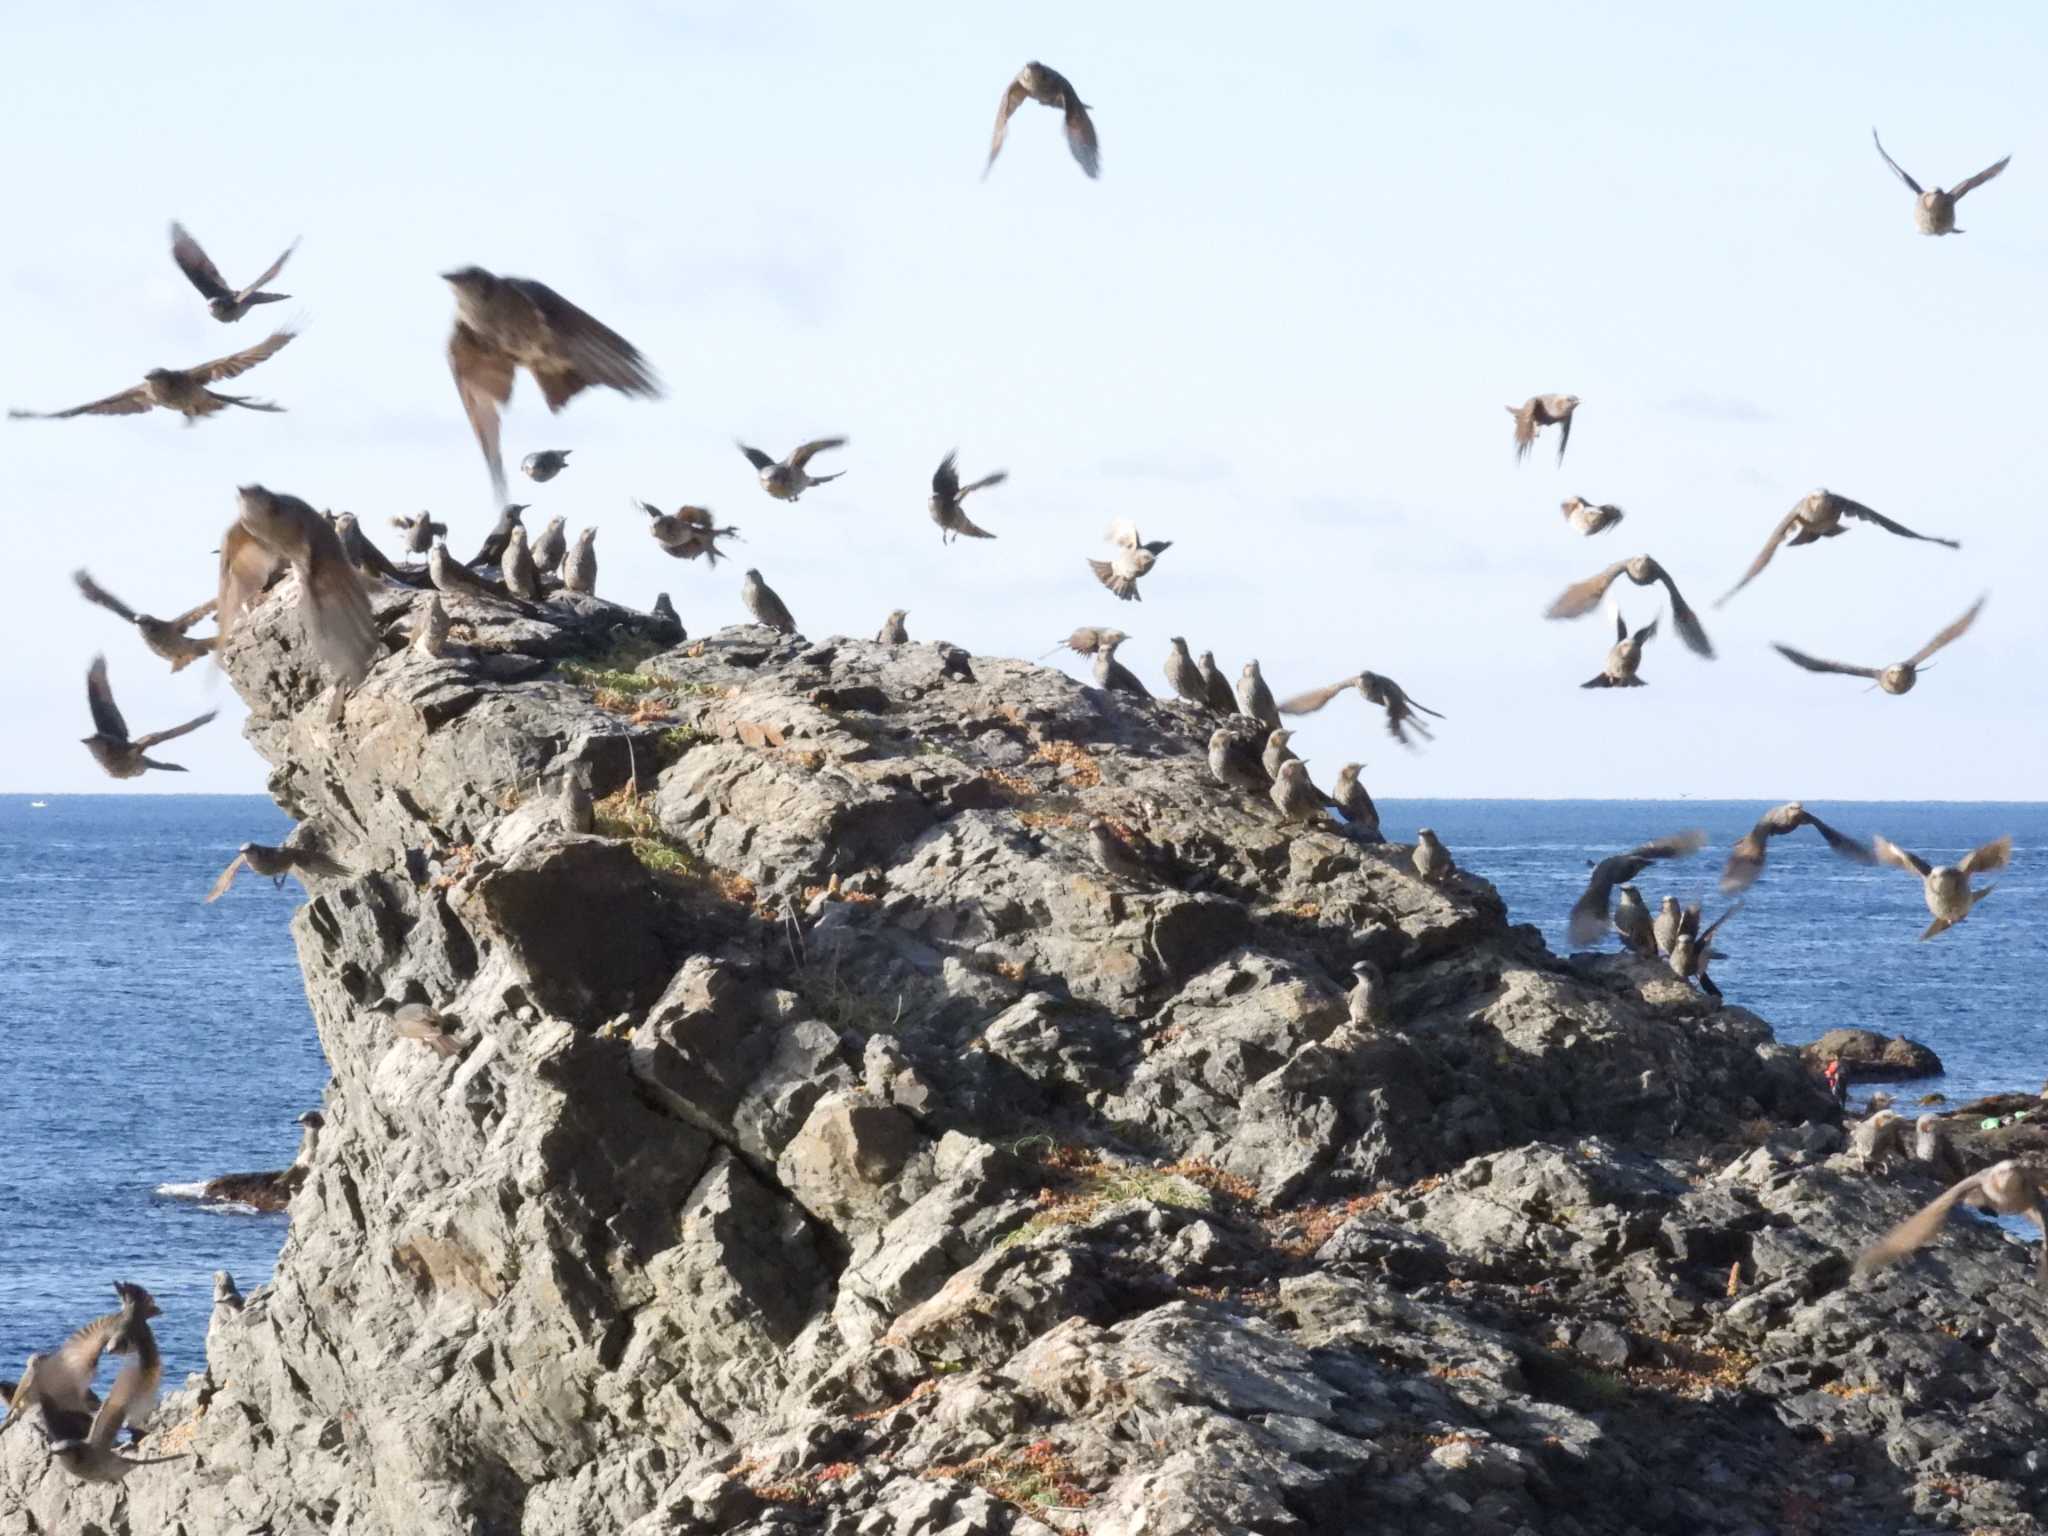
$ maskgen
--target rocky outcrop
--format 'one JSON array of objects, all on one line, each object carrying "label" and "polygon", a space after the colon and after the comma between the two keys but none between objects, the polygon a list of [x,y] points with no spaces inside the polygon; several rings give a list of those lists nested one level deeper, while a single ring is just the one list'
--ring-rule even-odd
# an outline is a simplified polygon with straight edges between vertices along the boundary
[{"label": "rocky outcrop", "polygon": [[1943,1075],[1945,1068],[1937,1054],[1928,1046],[1903,1036],[1886,1037],[1875,1032],[1856,1028],[1837,1028],[1801,1048],[1802,1055],[1816,1071],[1832,1060],[1841,1062],[1845,1081],[1895,1082],[1916,1080]]},{"label": "rocky outcrop", "polygon": [[[334,1085],[274,1282],[213,1319],[205,1374],[165,1403],[144,1448],[196,1457],[104,1489],[70,1482],[23,1433],[0,1445],[0,1532],[340,1532],[340,1536],[718,1532],[1554,1532],[2027,1529],[2043,1489],[2039,1296],[2015,1242],[1966,1219],[1914,1262],[1852,1283],[1849,1255],[1934,1191],[1916,1172],[1860,1173],[1812,1073],[1757,1020],[1627,956],[1556,958],[1469,872],[1438,889],[1414,878],[1403,849],[1294,829],[1209,780],[1202,718],[942,644],[815,643],[747,628],[661,651],[646,619],[589,598],[555,598],[541,618],[454,599],[467,647],[440,661],[399,651],[339,702],[309,673],[286,579],[225,654],[280,805],[319,824],[357,876],[318,887],[294,927]],[[1159,880],[1109,876],[1089,854],[1091,816],[1157,848]],[[379,1006],[425,1000],[462,1031],[455,1057],[393,1035]],[[1386,971],[1392,1018],[1382,1030],[1351,1025],[1344,992],[1361,957]],[[579,832],[556,791],[571,770],[589,778],[595,827]],[[378,610],[395,629],[413,596],[393,591]]]}]

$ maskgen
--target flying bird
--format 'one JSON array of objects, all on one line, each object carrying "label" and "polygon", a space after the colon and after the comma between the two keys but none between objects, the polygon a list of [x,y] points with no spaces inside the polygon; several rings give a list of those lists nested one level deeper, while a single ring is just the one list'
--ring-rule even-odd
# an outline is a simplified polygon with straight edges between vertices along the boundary
[{"label": "flying bird", "polygon": [[240,319],[253,307],[286,299],[288,294],[262,292],[262,285],[276,277],[299,244],[297,239],[256,279],[240,290],[232,289],[203,249],[181,224],[174,222],[170,227],[173,257],[185,276],[208,301],[209,312],[218,322],[231,323]]},{"label": "flying bird", "polygon": [[1959,541],[1920,534],[1847,497],[1820,488],[1800,500],[1775,527],[1764,548],[1738,582],[1715,603],[1719,608],[1750,582],[1769,564],[1780,546],[1799,546],[1848,533],[1844,518],[1860,519],[1903,538],[1960,548]]},{"label": "flying bird", "polygon": [[1965,233],[1955,226],[1955,205],[1968,192],[1998,176],[2009,164],[2010,155],[1959,183],[1955,188],[1926,190],[1889,156],[1873,128],[1873,141],[1885,162],[1916,196],[1915,223],[1919,233],[1936,236]]},{"label": "flying bird", "polygon": [[1970,875],[2005,869],[2010,859],[2014,839],[2009,834],[1970,851],[1953,866],[1934,866],[1921,857],[1903,849],[1881,836],[1873,837],[1871,846],[1878,861],[1917,875],[1923,880],[1923,895],[1933,920],[1920,937],[1924,942],[1967,918],[1976,904],[1990,895],[1996,886],[1971,887]]},{"label": "flying bird", "polygon": [[543,450],[527,454],[521,462],[521,471],[530,479],[538,483],[550,481],[566,468],[572,450]]},{"label": "flying bird", "polygon": [[1668,967],[1679,979],[1697,981],[1702,991],[1718,999],[1722,994],[1709,975],[1710,962],[1720,954],[1714,947],[1713,940],[1720,927],[1740,911],[1743,904],[1738,901],[1703,930],[1699,928],[1700,912],[1697,906],[1689,908],[1668,954]]},{"label": "flying bird", "polygon": [[1656,634],[1658,621],[1654,619],[1647,625],[1631,634],[1624,620],[1617,610],[1616,616],[1617,640],[1608,653],[1602,672],[1580,686],[1587,689],[1634,688],[1648,685],[1638,675],[1644,647]]},{"label": "flying bird", "polygon": [[139,1321],[161,1313],[146,1289],[117,1282],[115,1288],[122,1304],[118,1310],[99,1317],[75,1330],[55,1352],[30,1354],[19,1381],[10,1384],[6,1417],[0,1420],[0,1431],[10,1426],[31,1409],[47,1403],[59,1409],[88,1415],[98,1408],[100,1400],[91,1388],[101,1357]]},{"label": "flying bird", "polygon": [[1445,718],[1442,714],[1410,698],[1401,687],[1389,678],[1368,670],[1324,687],[1307,691],[1280,702],[1278,708],[1281,714],[1299,715],[1317,712],[1347,689],[1355,689],[1366,702],[1386,710],[1388,733],[1405,746],[1412,746],[1407,733],[1411,729],[1425,739],[1433,739],[1433,734],[1415,711],[1440,719]]},{"label": "flying bird", "polygon": [[1098,138],[1087,108],[1070,82],[1061,74],[1036,60],[1026,64],[1007,88],[1000,104],[987,162],[982,174],[985,181],[1002,147],[1011,116],[1028,99],[1061,111],[1064,117],[1065,130],[1071,152],[1089,178],[1098,178],[1100,170]]},{"label": "flying bird", "polygon": [[758,472],[762,487],[774,498],[795,502],[806,489],[842,478],[844,471],[815,477],[808,473],[807,465],[817,453],[843,447],[847,441],[843,436],[806,442],[791,452],[786,459],[779,462],[763,451],[743,443],[736,445]]},{"label": "flying bird", "polygon": [[391,524],[405,535],[403,544],[409,554],[424,555],[430,550],[435,539],[447,535],[447,525],[434,519],[429,512],[422,511],[412,518],[394,517],[390,519]]},{"label": "flying bird", "polygon": [[666,554],[679,559],[694,559],[703,555],[714,568],[721,556],[716,544],[719,538],[739,536],[736,526],[717,527],[712,513],[707,508],[685,505],[672,514],[663,514],[656,506],[643,502],[636,502],[637,506],[650,517],[650,534]]},{"label": "flying bird", "polygon": [[1610,504],[1593,504],[1577,495],[1561,503],[1562,514],[1568,525],[1583,536],[1591,537],[1610,529],[1624,519],[1625,513],[1620,507]]},{"label": "flying bird", "polygon": [[517,277],[503,277],[470,265],[441,275],[454,289],[458,310],[447,351],[458,391],[489,468],[496,502],[501,506],[508,500],[500,446],[500,409],[510,401],[517,369],[526,367],[552,412],[559,412],[583,389],[604,385],[632,397],[659,398],[663,390],[642,355],[632,344],[541,282]]},{"label": "flying bird", "polygon": [[172,673],[213,652],[214,639],[192,639],[184,632],[216,609],[217,598],[212,598],[167,621],[134,611],[96,583],[84,569],[73,572],[73,579],[85,599],[112,612],[135,626],[149,649],[159,657],[170,662]]},{"label": "flying bird", "polygon": [[[1934,1238],[1958,1204],[1966,1200],[2002,1215],[2027,1215],[2048,1237],[2048,1215],[2041,1176],[2015,1160],[2004,1160],[1959,1181],[1909,1219],[1899,1224],[1859,1255],[1855,1268],[1866,1274],[1907,1256]],[[2036,1265],[2037,1283],[2048,1285],[2048,1241],[2044,1245]]]},{"label": "flying bird", "polygon": [[1732,896],[1747,890],[1763,873],[1769,840],[1811,825],[1835,853],[1858,864],[1871,865],[1878,861],[1872,848],[1834,829],[1795,801],[1770,809],[1733,847],[1719,882],[1722,893]]},{"label": "flying bird", "polygon": [[284,408],[273,403],[214,391],[207,386],[240,376],[269,358],[294,339],[296,332],[282,328],[258,344],[234,354],[186,369],[154,368],[144,375],[143,383],[96,401],[57,412],[8,411],[9,419],[65,419],[86,415],[128,415],[161,408],[181,413],[188,426],[231,405],[263,412],[281,412]]},{"label": "flying bird", "polygon": [[127,726],[113,698],[104,656],[95,656],[88,673],[88,701],[95,729],[94,734],[82,740],[93,757],[110,777],[121,780],[139,777],[148,769],[185,772],[181,765],[153,760],[146,755],[151,748],[195,730],[214,719],[216,712],[211,710],[176,727],[131,739]]},{"label": "flying bird", "polygon": [[226,643],[234,627],[285,563],[296,569],[300,584],[299,612],[312,646],[330,669],[348,685],[360,681],[381,649],[366,589],[335,528],[298,497],[271,492],[258,484],[238,488],[238,515],[221,539],[217,645]]},{"label": "flying bird", "polygon": [[183,1456],[140,1458],[124,1457],[113,1448],[122,1427],[140,1423],[154,1406],[163,1379],[160,1351],[147,1319],[159,1310],[143,1288],[117,1281],[116,1288],[124,1303],[118,1328],[106,1344],[107,1352],[131,1356],[117,1375],[105,1398],[91,1414],[57,1405],[46,1396],[42,1401],[42,1426],[52,1458],[69,1473],[83,1481],[118,1484],[138,1466],[187,1459]]},{"label": "flying bird", "polygon": [[1171,547],[1171,541],[1142,542],[1135,524],[1128,520],[1118,519],[1111,528],[1105,539],[1117,547],[1117,553],[1107,562],[1091,559],[1087,562],[1099,581],[1120,599],[1126,601],[1143,600],[1137,588],[1137,581],[1152,569],[1158,556]]},{"label": "flying bird", "polygon": [[1585,945],[1595,942],[1606,929],[1609,922],[1611,894],[1615,886],[1634,880],[1654,862],[1691,855],[1706,844],[1706,833],[1698,830],[1689,830],[1642,844],[1627,852],[1602,858],[1593,868],[1584,891],[1571,909],[1568,932],[1572,944]]},{"label": "flying bird", "polygon": [[1000,470],[962,487],[956,465],[957,450],[948,453],[932,477],[932,491],[928,505],[933,520],[942,530],[942,542],[950,542],[957,537],[992,538],[997,536],[978,526],[967,517],[961,504],[965,497],[975,491],[1003,483],[1007,478],[1007,470]]},{"label": "flying bird", "polygon": [[1695,612],[1685,602],[1667,571],[1651,556],[1641,555],[1612,564],[1593,576],[1566,589],[1545,612],[1550,619],[1574,619],[1595,610],[1614,581],[1625,573],[1633,584],[1644,587],[1661,581],[1670,599],[1673,620],[1682,641],[1698,655],[1712,660],[1714,650]]},{"label": "flying bird", "polygon": [[350,872],[344,865],[319,849],[310,847],[279,846],[245,843],[215,882],[204,900],[210,905],[227,892],[243,868],[255,875],[270,878],[275,888],[281,888],[287,875],[297,875],[304,885],[308,874],[328,878],[346,878]]},{"label": "flying bird", "polygon": [[1054,647],[1042,656],[1041,660],[1046,659],[1060,649],[1067,649],[1079,655],[1092,656],[1102,636],[1110,631],[1094,626],[1082,626],[1074,629],[1068,637],[1056,643]]},{"label": "flying bird", "polygon": [[325,514],[350,564],[363,574],[394,584],[421,589],[431,584],[424,573],[418,566],[400,567],[389,559],[362,531],[359,521],[352,512]]},{"label": "flying bird", "polygon": [[1964,614],[1941,631],[1907,660],[1881,668],[1871,668],[1821,659],[1776,642],[1773,648],[1796,665],[1811,672],[1830,673],[1871,678],[1879,688],[1891,695],[1902,695],[1914,688],[1919,671],[1931,656],[1966,633],[1975,621],[1986,599],[1982,597]]},{"label": "flying bird", "polygon": [[745,574],[741,595],[743,603],[758,622],[785,635],[795,634],[797,627],[792,615],[781,599],[765,582],[757,569],[749,569]]},{"label": "flying bird", "polygon": [[1527,457],[1533,446],[1538,429],[1556,424],[1561,428],[1557,456],[1560,466],[1569,440],[1573,415],[1581,402],[1576,395],[1534,395],[1519,406],[1505,407],[1514,419],[1515,456],[1518,462]]}]

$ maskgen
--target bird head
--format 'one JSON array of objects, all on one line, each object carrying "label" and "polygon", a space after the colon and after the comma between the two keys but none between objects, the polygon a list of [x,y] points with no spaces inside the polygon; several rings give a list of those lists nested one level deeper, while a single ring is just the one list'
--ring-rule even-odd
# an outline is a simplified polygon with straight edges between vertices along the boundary
[{"label": "bird head", "polygon": [[1268,746],[1273,747],[1284,747],[1291,738],[1294,733],[1291,728],[1275,728],[1268,736]]},{"label": "bird head", "polygon": [[502,516],[516,523],[520,521],[522,513],[529,508],[531,504],[508,504],[503,510]]},{"label": "bird head", "polygon": [[1360,960],[1350,967],[1352,973],[1362,980],[1377,982],[1382,979],[1380,970],[1374,963],[1368,960]]},{"label": "bird head", "polygon": [[1143,543],[1139,547],[1156,557],[1171,547],[1171,541],[1151,541]]},{"label": "bird head", "polygon": [[324,1128],[324,1117],[319,1112],[310,1110],[298,1116],[295,1122],[306,1128],[316,1130]]},{"label": "bird head", "polygon": [[1254,659],[1246,662],[1241,670],[1241,677],[1245,679],[1253,679],[1260,676],[1258,660]]},{"label": "bird head", "polygon": [[1224,750],[1231,743],[1232,735],[1230,731],[1224,728],[1218,728],[1213,731],[1209,741],[1210,749],[1217,751]]},{"label": "bird head", "polygon": [[1172,636],[1169,643],[1175,650],[1183,653],[1187,652],[1187,643],[1184,637],[1178,636]]},{"label": "bird head", "polygon": [[593,544],[598,530],[593,524],[581,530],[578,537],[578,543],[582,546],[589,546]]},{"label": "bird head", "polygon": [[484,294],[497,282],[496,276],[484,269],[471,265],[440,274],[459,294]]},{"label": "bird head", "polygon": [[893,623],[899,623],[907,618],[907,610],[899,610],[891,610],[888,616],[889,621]]},{"label": "bird head", "polygon": [[147,371],[144,376],[145,381],[151,384],[159,384],[173,379],[176,374],[175,370],[163,368],[154,368]]},{"label": "bird head", "polygon": [[1564,409],[1569,412],[1576,409],[1580,404],[1580,397],[1573,395],[1567,395],[1563,397]]},{"label": "bird head", "polygon": [[246,842],[238,848],[238,853],[245,856],[252,852],[256,845],[250,842]]},{"label": "bird head", "polygon": [[746,578],[751,581],[760,582],[762,578],[757,568],[749,568],[745,573]]}]

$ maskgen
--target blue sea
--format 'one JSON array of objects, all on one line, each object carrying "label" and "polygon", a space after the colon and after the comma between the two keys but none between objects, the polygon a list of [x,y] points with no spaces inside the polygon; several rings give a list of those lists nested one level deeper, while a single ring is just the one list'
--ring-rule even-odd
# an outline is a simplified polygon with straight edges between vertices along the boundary
[{"label": "blue sea", "polygon": [[[319,1104],[326,1080],[287,925],[302,894],[246,876],[215,906],[201,900],[241,841],[280,841],[288,821],[266,797],[53,797],[0,796],[0,1153],[5,1165],[0,1250],[0,1376],[112,1304],[111,1280],[138,1280],[158,1296],[168,1380],[201,1366],[213,1270],[228,1269],[246,1292],[269,1278],[284,1235],[284,1219],[205,1209],[158,1194],[160,1185],[288,1164],[298,1145],[297,1114]],[[1715,976],[1730,1000],[1758,1011],[1795,1044],[1843,1024],[1913,1035],[1944,1057],[1948,1078],[1925,1086],[1956,1098],[2041,1085],[2048,1034],[2039,988],[2048,946],[2039,917],[2048,883],[2048,805],[1807,803],[1851,835],[1876,833],[1942,862],[2007,831],[2017,839],[2014,867],[1994,877],[2000,890],[1966,923],[1926,945],[1915,941],[1927,920],[1917,881],[1894,870],[1861,868],[1832,857],[1810,830],[1773,842],[1765,874],[1727,928]],[[1767,807],[1761,802],[1383,801],[1389,837],[1432,825],[1463,866],[1495,882],[1517,921],[1536,923],[1562,953],[1565,916],[1584,883],[1588,860],[1689,826],[1705,828],[1714,845],[1697,857],[1653,870],[1636,882],[1653,908],[1665,890],[1721,911],[1714,885],[1727,847]]]}]

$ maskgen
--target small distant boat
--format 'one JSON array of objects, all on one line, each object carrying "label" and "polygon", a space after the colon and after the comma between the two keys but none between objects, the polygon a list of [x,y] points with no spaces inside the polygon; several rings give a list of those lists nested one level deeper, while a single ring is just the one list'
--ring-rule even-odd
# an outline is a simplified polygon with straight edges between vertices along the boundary
[{"label": "small distant boat", "polygon": [[40,809],[47,808],[47,802],[36,800],[29,803],[29,808],[34,809]]}]

